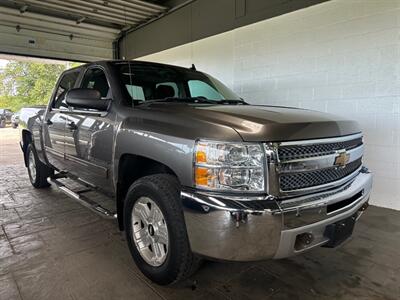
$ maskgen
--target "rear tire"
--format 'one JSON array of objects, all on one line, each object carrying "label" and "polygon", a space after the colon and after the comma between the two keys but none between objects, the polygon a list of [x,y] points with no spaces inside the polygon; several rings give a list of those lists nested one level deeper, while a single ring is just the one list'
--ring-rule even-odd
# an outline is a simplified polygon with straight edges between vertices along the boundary
[{"label": "rear tire", "polygon": [[[189,243],[182,208],[180,201],[180,185],[178,181],[174,176],[167,174],[157,174],[144,177],[138,180],[131,185],[127,194],[124,205],[124,223],[128,245],[132,256],[135,262],[144,275],[157,284],[164,285],[175,283],[188,277],[196,271],[200,263],[200,259],[192,253]],[[138,213],[138,208],[148,211],[145,215],[151,216],[142,222],[140,218],[144,214]],[[161,238],[162,234],[158,232],[160,225],[166,227],[166,237]],[[159,249],[153,253],[154,262],[152,259],[152,249]],[[156,214],[151,213],[151,209],[155,209]],[[159,216],[153,218],[152,215]],[[157,247],[157,243],[162,249]]]},{"label": "rear tire", "polygon": [[51,186],[46,179],[54,174],[54,170],[49,167],[41,162],[38,157],[37,153],[33,145],[29,144],[25,153],[29,178],[32,185],[36,188],[45,188]]},{"label": "rear tire", "polygon": [[6,121],[5,120],[1,120],[0,123],[0,128],[5,128],[6,126]]}]

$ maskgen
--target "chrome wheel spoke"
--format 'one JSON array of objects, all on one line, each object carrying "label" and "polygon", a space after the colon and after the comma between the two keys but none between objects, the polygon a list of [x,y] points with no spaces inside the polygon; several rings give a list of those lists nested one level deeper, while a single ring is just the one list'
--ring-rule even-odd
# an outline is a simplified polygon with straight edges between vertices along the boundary
[{"label": "chrome wheel spoke", "polygon": [[152,242],[152,241],[148,233],[147,234],[147,229],[144,228],[134,233],[136,239],[139,247],[140,249],[147,248]]},{"label": "chrome wheel spoke", "polygon": [[36,167],[34,155],[32,151],[30,151],[29,156],[29,163],[28,161],[29,172],[31,176],[32,180],[35,180],[36,174]]},{"label": "chrome wheel spoke", "polygon": [[157,231],[156,234],[156,238],[157,242],[166,245],[168,245],[168,232],[166,227],[164,223],[164,226],[159,226]]},{"label": "chrome wheel spoke", "polygon": [[155,208],[154,211],[153,216],[154,214],[153,221],[153,222],[158,223],[159,223],[163,220],[163,216],[162,213],[159,208]]},{"label": "chrome wheel spoke", "polygon": [[162,261],[164,253],[163,255],[163,252],[162,245],[156,242],[154,242],[152,243],[152,247],[154,254],[154,258],[153,258],[155,261],[156,262]]},{"label": "chrome wheel spoke", "polygon": [[142,222],[147,226],[149,221],[150,210],[149,209],[146,204],[141,203],[134,207],[135,212],[139,217]]},{"label": "chrome wheel spoke", "polygon": [[151,208],[149,212],[149,218],[152,222],[153,221],[155,220],[156,210],[154,206],[151,206]]}]

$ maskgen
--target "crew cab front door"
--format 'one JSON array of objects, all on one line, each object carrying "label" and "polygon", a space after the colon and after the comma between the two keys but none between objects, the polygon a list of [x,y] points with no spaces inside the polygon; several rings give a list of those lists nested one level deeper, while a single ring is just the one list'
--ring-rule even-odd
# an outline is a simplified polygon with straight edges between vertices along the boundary
[{"label": "crew cab front door", "polygon": [[[112,186],[110,172],[112,160],[113,131],[114,125],[112,112],[69,108],[68,117],[66,122],[65,151],[68,172],[102,189],[107,190]],[[98,90],[104,99],[111,99],[112,95],[105,71],[101,66],[92,66],[86,70],[82,79],[79,87],[94,89]]]},{"label": "crew cab front door", "polygon": [[66,93],[72,88],[75,87],[80,72],[79,68],[66,72],[61,76],[57,84],[56,88],[45,115],[43,123],[43,137],[46,156],[50,164],[58,170],[60,171],[64,171],[66,166],[65,165],[64,155],[65,149],[65,131],[67,116],[66,112],[67,108],[65,97]]}]

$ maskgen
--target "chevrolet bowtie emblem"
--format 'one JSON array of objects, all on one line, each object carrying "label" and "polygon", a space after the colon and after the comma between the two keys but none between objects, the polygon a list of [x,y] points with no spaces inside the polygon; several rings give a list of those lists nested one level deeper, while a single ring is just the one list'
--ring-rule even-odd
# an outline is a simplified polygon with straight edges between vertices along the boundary
[{"label": "chevrolet bowtie emblem", "polygon": [[337,166],[343,167],[349,162],[350,158],[350,154],[349,154],[345,151],[341,152],[335,158],[334,164]]}]

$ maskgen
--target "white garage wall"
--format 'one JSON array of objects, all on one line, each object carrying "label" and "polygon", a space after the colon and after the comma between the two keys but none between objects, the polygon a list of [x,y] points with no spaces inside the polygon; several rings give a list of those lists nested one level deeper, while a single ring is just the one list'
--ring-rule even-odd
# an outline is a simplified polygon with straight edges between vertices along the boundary
[{"label": "white garage wall", "polygon": [[143,60],[159,61],[189,67],[193,61],[197,68],[212,74],[225,82],[251,103],[275,104],[309,108],[348,116],[360,122],[365,134],[366,148],[365,162],[375,174],[373,195],[371,200],[373,204],[400,210],[400,0],[333,0],[328,2],[278,17],[260,22],[209,38],[141,58]]}]

